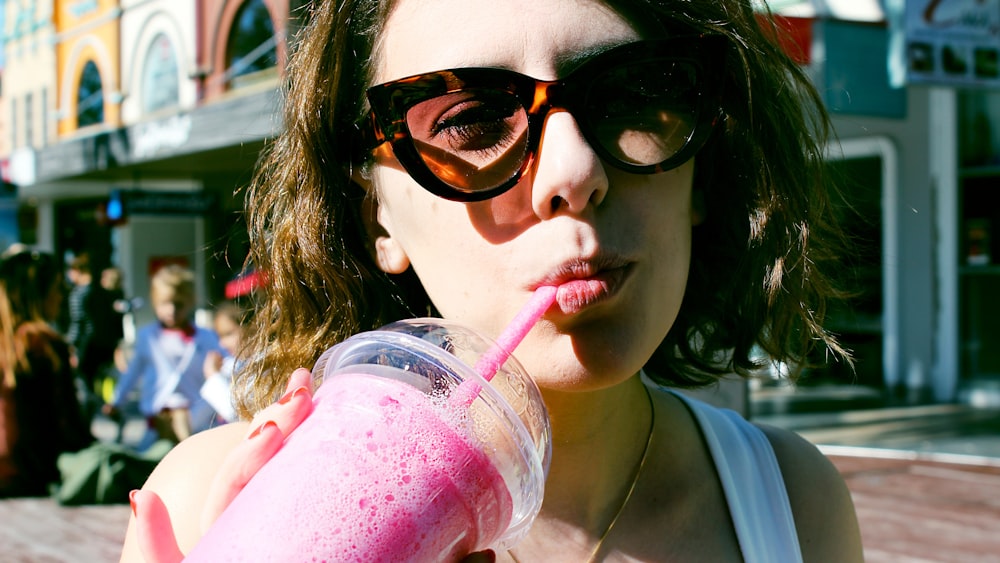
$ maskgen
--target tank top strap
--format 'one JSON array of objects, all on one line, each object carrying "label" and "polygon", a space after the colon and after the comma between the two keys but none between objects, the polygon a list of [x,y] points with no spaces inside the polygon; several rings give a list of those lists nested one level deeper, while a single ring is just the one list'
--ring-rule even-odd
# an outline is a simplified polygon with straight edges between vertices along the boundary
[{"label": "tank top strap", "polygon": [[794,563],[802,561],[795,524],[781,471],[770,443],[762,431],[734,411],[715,407],[672,390],[665,389],[681,399],[688,407],[698,424],[707,444],[720,478],[745,563],[777,562]]}]

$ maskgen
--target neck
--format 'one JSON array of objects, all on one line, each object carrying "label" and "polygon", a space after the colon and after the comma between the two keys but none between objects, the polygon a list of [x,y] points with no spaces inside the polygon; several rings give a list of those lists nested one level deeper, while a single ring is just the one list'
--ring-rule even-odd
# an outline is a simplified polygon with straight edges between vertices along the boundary
[{"label": "neck", "polygon": [[552,517],[592,535],[600,535],[631,484],[635,469],[644,451],[649,434],[651,414],[646,389],[637,374],[625,382],[610,388],[584,393],[546,393],[545,398],[552,422],[553,440],[553,453],[541,517]]}]

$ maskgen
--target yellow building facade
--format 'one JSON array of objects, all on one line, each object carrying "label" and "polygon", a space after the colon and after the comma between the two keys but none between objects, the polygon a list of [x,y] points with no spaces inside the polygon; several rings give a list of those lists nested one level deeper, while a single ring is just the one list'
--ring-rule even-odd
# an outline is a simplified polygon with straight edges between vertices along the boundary
[{"label": "yellow building facade", "polygon": [[56,58],[58,135],[62,137],[84,131],[115,128],[121,125],[121,93],[118,78],[121,74],[119,18],[122,12],[119,0],[55,0],[53,18],[56,40],[55,52]]}]

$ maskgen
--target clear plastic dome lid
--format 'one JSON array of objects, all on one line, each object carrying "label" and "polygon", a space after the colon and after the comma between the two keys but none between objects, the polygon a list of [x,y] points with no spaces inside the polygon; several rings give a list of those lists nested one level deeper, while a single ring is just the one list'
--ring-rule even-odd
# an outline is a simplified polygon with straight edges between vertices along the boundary
[{"label": "clear plastic dome lid", "polygon": [[[492,545],[500,550],[515,543],[524,535],[540,509],[551,456],[551,430],[547,411],[537,386],[517,360],[505,352],[501,355],[502,361],[489,363],[488,370],[477,364],[487,353],[495,358],[498,348],[494,341],[463,325],[439,318],[420,318],[395,322],[376,330],[358,334],[333,347],[321,356],[312,372],[318,383],[341,372],[365,369],[382,374],[392,371],[391,377],[415,386],[444,405],[459,409],[471,424],[472,432],[503,475],[515,504],[510,529]],[[477,373],[477,367],[482,370],[496,373]]]}]

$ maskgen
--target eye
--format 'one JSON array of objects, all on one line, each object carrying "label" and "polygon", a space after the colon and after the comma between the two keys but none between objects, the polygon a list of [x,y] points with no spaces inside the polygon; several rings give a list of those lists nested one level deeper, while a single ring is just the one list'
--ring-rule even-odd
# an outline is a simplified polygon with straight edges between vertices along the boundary
[{"label": "eye", "polygon": [[457,152],[471,151],[476,152],[503,151],[517,136],[519,117],[523,112],[523,108],[516,98],[506,94],[486,91],[476,93],[471,98],[464,100],[445,111],[435,123],[431,131],[432,137],[445,142],[450,149]]},{"label": "eye", "polygon": [[587,103],[587,115],[598,142],[616,158],[623,162],[638,165],[650,165],[665,161],[682,149],[689,139],[696,124],[699,104],[696,67],[684,61],[659,60],[618,67],[609,71],[595,81],[588,92]]},{"label": "eye", "polygon": [[670,61],[663,61],[658,63],[625,66],[607,73],[590,91],[588,104],[596,120],[607,119],[624,121],[633,120],[635,126],[641,127],[651,118],[653,123],[661,122],[664,114],[687,116],[695,113],[698,103],[697,76],[695,69],[691,65]]},{"label": "eye", "polygon": [[482,89],[469,89],[438,96],[415,105],[407,113],[406,121],[412,137],[422,153],[426,150],[443,151],[449,154],[462,154],[466,158],[487,159],[502,153],[521,135],[526,127],[526,115],[518,99],[507,92]]}]

